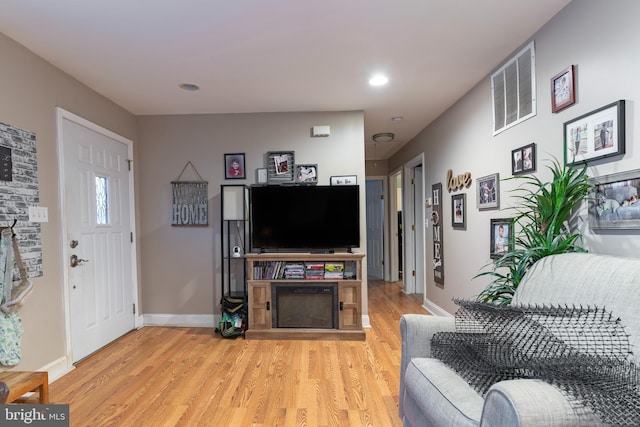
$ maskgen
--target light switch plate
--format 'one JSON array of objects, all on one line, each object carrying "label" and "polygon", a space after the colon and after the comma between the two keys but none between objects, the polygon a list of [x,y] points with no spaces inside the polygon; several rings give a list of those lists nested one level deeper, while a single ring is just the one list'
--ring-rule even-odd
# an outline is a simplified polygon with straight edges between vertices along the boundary
[{"label": "light switch plate", "polygon": [[46,207],[29,207],[29,221],[32,222],[48,222],[48,208]]}]

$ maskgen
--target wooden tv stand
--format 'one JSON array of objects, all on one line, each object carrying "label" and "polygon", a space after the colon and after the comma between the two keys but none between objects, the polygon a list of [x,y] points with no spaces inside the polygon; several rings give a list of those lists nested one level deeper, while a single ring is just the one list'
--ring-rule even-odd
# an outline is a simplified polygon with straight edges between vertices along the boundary
[{"label": "wooden tv stand", "polygon": [[[365,334],[362,325],[362,260],[365,254],[349,253],[263,253],[259,254],[246,254],[248,285],[248,328],[244,335],[248,339],[320,339],[343,340],[365,340]],[[312,285],[337,283],[338,293],[338,328],[278,328],[273,325],[271,308],[273,305],[271,292],[273,283],[291,283]],[[285,279],[274,272],[282,269],[287,263],[324,263],[345,265],[345,278],[324,277],[319,279],[297,278]]]}]

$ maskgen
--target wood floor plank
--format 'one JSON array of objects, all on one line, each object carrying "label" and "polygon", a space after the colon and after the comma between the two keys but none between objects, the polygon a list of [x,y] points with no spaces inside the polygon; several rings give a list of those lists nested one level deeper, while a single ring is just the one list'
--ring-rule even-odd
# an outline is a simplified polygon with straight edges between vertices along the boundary
[{"label": "wood floor plank", "polygon": [[401,426],[397,411],[401,349],[398,320],[403,313],[427,313],[413,296],[404,295],[399,284],[370,280],[368,292],[371,328],[366,330],[366,341],[257,340],[223,339],[208,328],[182,328],[146,327],[126,335],[78,364],[76,369],[50,385],[50,402],[55,403],[70,403],[70,426],[234,426],[285,426],[308,427]]}]

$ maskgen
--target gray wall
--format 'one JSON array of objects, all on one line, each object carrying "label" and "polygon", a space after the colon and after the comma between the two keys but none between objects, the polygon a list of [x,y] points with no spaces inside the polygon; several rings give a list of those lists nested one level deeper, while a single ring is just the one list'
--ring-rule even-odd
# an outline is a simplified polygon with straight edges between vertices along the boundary
[{"label": "gray wall", "polygon": [[[224,181],[223,153],[246,152],[247,185],[255,182],[255,168],[263,167],[263,156],[267,151],[295,150],[297,162],[318,164],[319,184],[328,184],[330,175],[357,175],[359,183],[365,183],[363,112],[301,113],[136,117],[53,66],[0,33],[0,53],[3,65],[0,69],[0,121],[36,134],[40,205],[49,208],[49,222],[42,224],[43,275],[33,279],[34,292],[21,312],[25,332],[22,341],[23,361],[14,369],[54,371],[53,379],[67,367],[63,278],[62,246],[68,242],[60,232],[62,220],[59,206],[56,113],[56,107],[60,107],[133,141],[135,167],[140,301],[143,314],[200,315],[213,317],[219,297],[219,187]],[[171,199],[170,182],[176,180],[187,161],[192,161],[204,179],[209,182],[209,227],[171,227],[170,214]],[[331,125],[331,136],[327,138],[310,138],[312,125]],[[364,185],[361,192],[361,252],[366,249]],[[363,311],[367,312],[365,279]]]},{"label": "gray wall", "polygon": [[[365,173],[363,112],[234,114],[169,116],[147,116],[139,118],[139,193],[141,224],[140,231],[141,243],[142,310],[147,319],[158,315],[210,315],[219,313],[220,287],[220,184],[253,184],[256,180],[255,168],[266,167],[265,156],[268,151],[295,151],[295,163],[318,164],[319,185],[328,185],[331,175],[357,175],[358,183],[364,184]],[[192,162],[204,181],[208,181],[210,222],[208,227],[172,227],[170,213],[171,199],[170,182],[176,180],[188,160]],[[247,180],[225,180],[224,153],[245,153],[245,168]],[[361,243],[358,253],[366,250],[364,185],[361,185]],[[310,137],[310,131],[313,125],[330,125],[330,137]],[[183,180],[196,179],[189,167]],[[366,279],[363,287],[364,313],[366,313]]]},{"label": "gray wall", "polygon": [[123,109],[80,83],[0,33],[0,56],[2,60],[0,71],[0,121],[36,133],[36,153],[38,172],[40,206],[49,207],[49,222],[41,224],[43,261],[42,276],[33,278],[34,291],[21,311],[24,330],[22,342],[23,359],[16,369],[31,370],[46,368],[62,362],[65,357],[64,300],[63,296],[61,247],[68,240],[60,232],[61,219],[59,205],[56,114],[55,107],[59,106],[135,141],[137,132],[135,117]]},{"label": "gray wall", "polygon": [[[406,146],[389,161],[389,170],[396,169],[420,152],[425,152],[425,188],[430,189],[432,184],[440,182],[446,187],[446,171],[451,168],[455,173],[471,172],[473,179],[498,172],[502,179],[511,176],[510,154],[513,149],[535,142],[537,146],[537,171],[543,181],[551,178],[544,165],[553,157],[563,160],[563,123],[620,99],[627,100],[627,132],[626,153],[622,159],[606,161],[589,168],[589,175],[593,177],[640,168],[640,140],[635,131],[638,127],[637,101],[640,97],[640,85],[636,82],[640,71],[640,61],[635,53],[640,43],[640,28],[636,22],[640,12],[640,2],[633,0],[606,2],[595,0],[573,1],[532,37],[536,49],[537,116],[492,137],[492,113],[490,80],[489,75]],[[487,279],[472,279],[489,261],[489,219],[510,216],[510,211],[482,211],[476,210],[475,181],[467,192],[467,231],[453,230],[450,225],[450,194],[445,192],[444,216],[445,220],[444,238],[446,283],[443,289],[436,287],[431,273],[427,275],[426,300],[452,313],[457,309],[451,298],[476,296],[487,283]],[[584,244],[591,252],[639,257],[640,239],[637,232],[592,233],[583,221],[581,229],[585,235]],[[550,79],[571,64],[576,65],[577,89],[577,104],[555,114],[551,113]],[[501,182],[501,208],[511,205],[509,190],[513,189],[515,182]],[[431,232],[427,230],[427,261],[432,257]],[[583,209],[581,216],[586,222],[587,216]]]}]

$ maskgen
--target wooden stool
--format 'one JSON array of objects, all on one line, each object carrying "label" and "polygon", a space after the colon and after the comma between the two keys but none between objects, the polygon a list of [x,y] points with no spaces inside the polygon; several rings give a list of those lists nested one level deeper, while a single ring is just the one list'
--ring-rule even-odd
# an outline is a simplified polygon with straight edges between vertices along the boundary
[{"label": "wooden stool", "polygon": [[0,372],[0,381],[4,381],[7,385],[9,389],[9,394],[6,403],[19,402],[26,393],[31,392],[38,391],[39,395],[39,404],[49,404],[48,377],[48,372],[31,372],[9,371]]}]

